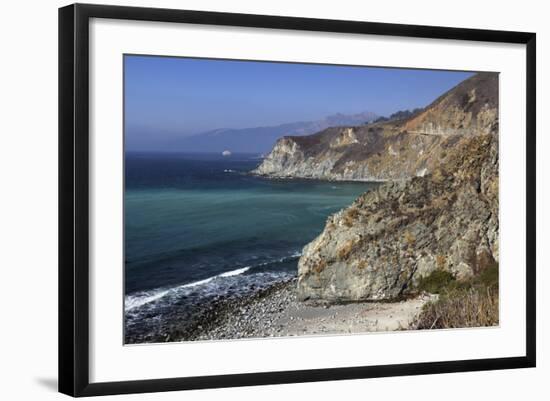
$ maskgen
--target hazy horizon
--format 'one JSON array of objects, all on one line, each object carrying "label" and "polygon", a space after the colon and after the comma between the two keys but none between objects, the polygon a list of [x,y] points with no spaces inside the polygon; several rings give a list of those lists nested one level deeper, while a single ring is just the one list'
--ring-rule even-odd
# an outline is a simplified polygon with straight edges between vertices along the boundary
[{"label": "hazy horizon", "polygon": [[444,71],[289,63],[126,55],[124,59],[124,76],[125,140],[126,150],[135,152],[170,151],[175,140],[218,129],[237,129],[276,126],[289,123],[315,121],[337,114],[352,115],[369,111],[385,117],[397,111],[425,107],[439,96],[473,74],[469,72]]}]

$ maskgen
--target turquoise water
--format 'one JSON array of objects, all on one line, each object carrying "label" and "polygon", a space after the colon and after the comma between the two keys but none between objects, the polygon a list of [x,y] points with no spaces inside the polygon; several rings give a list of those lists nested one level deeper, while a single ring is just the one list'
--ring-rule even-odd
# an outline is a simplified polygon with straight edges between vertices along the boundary
[{"label": "turquoise water", "polygon": [[298,259],[303,247],[321,232],[329,215],[347,206],[360,194],[371,188],[376,184],[329,182],[302,180],[274,180],[255,177],[248,174],[260,161],[250,155],[233,155],[229,157],[213,155],[157,154],[128,154],[126,158],[125,224],[125,306],[127,321],[130,325],[145,316],[152,318],[174,307],[190,310],[208,299],[237,295],[256,290],[296,274]]}]

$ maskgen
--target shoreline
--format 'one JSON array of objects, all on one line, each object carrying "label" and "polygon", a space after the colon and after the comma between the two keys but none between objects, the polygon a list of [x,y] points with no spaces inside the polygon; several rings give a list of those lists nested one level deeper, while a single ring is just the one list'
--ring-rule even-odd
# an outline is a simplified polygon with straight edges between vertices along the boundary
[{"label": "shoreline", "polygon": [[257,173],[253,170],[243,174],[247,175],[270,180],[291,181],[299,180],[310,181],[316,181],[334,183],[366,183],[381,184],[389,182],[404,181],[414,177],[409,177],[402,179],[363,179],[365,178],[357,179],[347,179],[330,177],[315,177],[307,176],[285,175],[267,174]]},{"label": "shoreline", "polygon": [[168,341],[209,341],[233,339],[282,337],[310,335],[328,335],[347,334],[414,329],[413,325],[425,304],[435,300],[437,296],[425,294],[403,300],[376,302],[371,301],[335,304],[312,303],[297,301],[295,292],[296,277],[288,281],[275,284],[269,288],[252,295],[228,300],[209,309],[202,317],[201,321],[185,334]]}]

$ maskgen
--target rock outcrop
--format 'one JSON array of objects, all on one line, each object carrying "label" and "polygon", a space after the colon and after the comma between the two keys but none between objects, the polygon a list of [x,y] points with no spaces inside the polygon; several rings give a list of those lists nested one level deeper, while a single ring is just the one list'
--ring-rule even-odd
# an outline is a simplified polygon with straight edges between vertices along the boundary
[{"label": "rock outcrop", "polygon": [[498,75],[494,73],[480,73],[466,80],[437,99],[425,109],[406,119],[395,121],[374,123],[356,127],[332,127],[310,136],[290,136],[279,139],[271,152],[253,172],[259,175],[282,178],[306,178],[336,180],[387,181],[405,180],[411,177],[426,175],[443,163],[450,148],[454,147],[463,136],[487,134],[496,131],[498,123]]},{"label": "rock outcrop", "polygon": [[498,78],[496,74],[483,73],[474,76],[443,95],[425,109],[401,121],[382,122],[360,127],[331,128],[311,136],[282,138],[255,172],[263,175],[281,177],[298,177],[340,180],[389,181],[362,195],[349,207],[329,217],[322,233],[305,247],[298,265],[298,297],[302,300],[343,301],[393,299],[409,291],[423,277],[438,269],[453,273],[458,280],[466,279],[497,263],[499,258],[498,186],[499,155],[498,150]]},{"label": "rock outcrop", "polygon": [[330,217],[323,232],[313,241],[305,247],[298,268],[298,298],[303,299],[336,301],[393,299],[408,291],[421,278],[438,269],[452,272],[459,280],[471,277],[497,261],[499,256],[498,189],[498,136],[494,133],[462,137],[443,165],[424,177],[417,177],[406,181],[383,184],[376,189],[362,195],[349,207]]}]

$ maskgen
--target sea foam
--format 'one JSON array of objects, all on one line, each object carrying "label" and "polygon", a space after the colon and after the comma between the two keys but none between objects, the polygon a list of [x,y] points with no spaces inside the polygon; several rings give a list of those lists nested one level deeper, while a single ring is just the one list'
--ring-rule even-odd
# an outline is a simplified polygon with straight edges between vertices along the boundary
[{"label": "sea foam", "polygon": [[191,288],[204,285],[218,278],[230,277],[242,274],[249,270],[252,266],[248,266],[219,274],[205,279],[189,283],[169,289],[159,290],[145,291],[135,295],[129,295],[125,297],[125,311],[129,311],[133,309],[155,301],[179,289],[187,288]]},{"label": "sea foam", "polygon": [[[273,264],[287,262],[299,258],[302,252],[295,252],[291,254],[274,260],[266,261],[253,266],[247,266],[218,274],[204,279],[166,289],[167,288],[143,291],[134,294],[126,295],[124,305],[125,312],[131,311],[166,297],[176,296],[177,297],[180,293],[206,286],[210,283],[224,279],[235,277],[243,274],[254,268],[259,268]],[[256,273],[257,281],[276,280],[279,275],[275,273]]]}]

